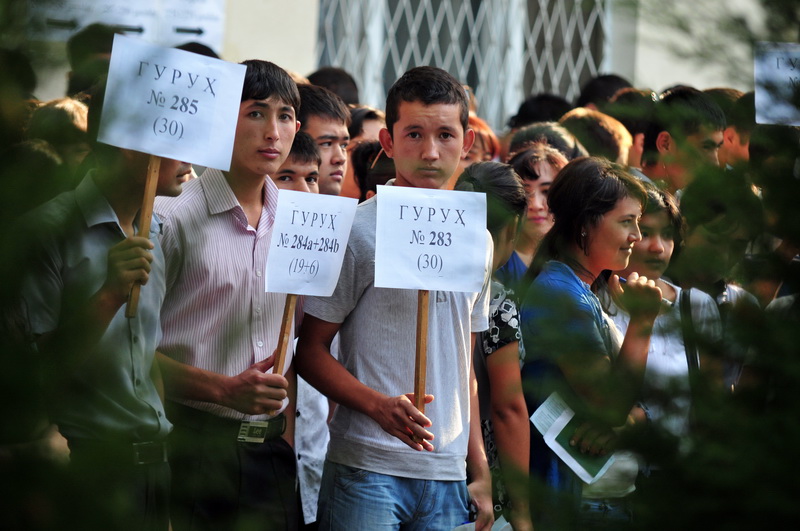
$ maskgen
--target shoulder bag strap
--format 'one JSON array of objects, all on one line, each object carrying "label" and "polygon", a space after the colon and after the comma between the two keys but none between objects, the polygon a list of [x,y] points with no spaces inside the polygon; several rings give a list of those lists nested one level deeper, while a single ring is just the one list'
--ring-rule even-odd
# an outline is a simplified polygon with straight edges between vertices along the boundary
[{"label": "shoulder bag strap", "polygon": [[682,289],[679,298],[679,304],[681,320],[681,324],[687,360],[690,376],[694,375],[699,369],[699,357],[696,339],[696,335],[692,317],[690,291],[689,289]]}]

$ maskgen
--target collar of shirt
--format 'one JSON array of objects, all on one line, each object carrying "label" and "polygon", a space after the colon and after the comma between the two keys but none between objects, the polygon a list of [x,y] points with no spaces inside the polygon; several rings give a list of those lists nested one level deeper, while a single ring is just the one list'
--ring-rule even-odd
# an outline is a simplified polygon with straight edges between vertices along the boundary
[{"label": "collar of shirt", "polygon": [[[236,208],[241,208],[237,199],[226,179],[222,171],[209,168],[203,173],[201,180],[209,215],[215,215],[230,211]],[[271,227],[274,220],[279,190],[272,180],[267,176],[264,181],[263,194],[264,211],[267,216],[267,225]]]},{"label": "collar of shirt", "polygon": [[[115,225],[119,228],[120,232],[124,234],[119,223],[118,217],[106,198],[99,189],[94,181],[95,170],[91,170],[75,189],[75,200],[88,227],[110,223]],[[162,226],[161,220],[153,213],[149,234],[150,238],[160,235]],[[138,214],[135,224],[135,228],[139,226]]]}]

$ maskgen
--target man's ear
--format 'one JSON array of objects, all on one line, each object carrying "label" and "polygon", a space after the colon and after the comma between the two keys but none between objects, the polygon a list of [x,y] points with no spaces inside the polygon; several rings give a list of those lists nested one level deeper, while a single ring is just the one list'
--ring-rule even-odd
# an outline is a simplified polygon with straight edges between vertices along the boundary
[{"label": "man's ear", "polygon": [[735,128],[732,126],[728,126],[723,132],[723,145],[735,145],[739,143],[738,135]]},{"label": "man's ear", "polygon": [[372,191],[373,190],[368,190],[366,193],[366,199],[370,199],[372,197],[376,195],[376,192]]},{"label": "man's ear", "polygon": [[302,124],[301,123],[298,119],[296,122],[296,128],[295,133],[299,132]]},{"label": "man's ear", "polygon": [[634,148],[640,152],[644,151],[644,140],[645,136],[644,133],[638,133],[634,135],[633,136],[633,144]]},{"label": "man's ear", "polygon": [[464,135],[464,140],[462,148],[461,158],[464,159],[468,154],[475,141],[475,132],[471,128],[467,128]]},{"label": "man's ear", "polygon": [[379,132],[379,140],[383,150],[389,158],[393,158],[393,140],[389,131],[387,128],[382,128]]},{"label": "man's ear", "polygon": [[661,131],[658,135],[656,141],[656,147],[660,154],[668,153],[672,151],[674,142],[669,132],[665,131]]}]

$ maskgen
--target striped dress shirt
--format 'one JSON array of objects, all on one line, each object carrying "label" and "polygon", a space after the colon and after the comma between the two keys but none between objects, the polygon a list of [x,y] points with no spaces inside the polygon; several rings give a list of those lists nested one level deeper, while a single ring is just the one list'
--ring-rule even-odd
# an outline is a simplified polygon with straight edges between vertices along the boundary
[{"label": "striped dress shirt", "polygon": [[[277,347],[286,294],[265,293],[265,278],[268,253],[279,191],[270,178],[265,179],[262,214],[257,229],[249,225],[245,214],[221,171],[208,168],[201,177],[185,184],[179,198],[157,198],[155,210],[163,221],[162,245],[167,262],[167,291],[161,315],[163,335],[159,351],[179,362],[229,376],[234,376],[246,370],[254,363],[269,357]],[[249,420],[264,420],[266,415],[247,415],[217,404],[187,400],[177,400],[185,405],[226,418]],[[290,340],[284,372],[292,360],[292,342]]]}]

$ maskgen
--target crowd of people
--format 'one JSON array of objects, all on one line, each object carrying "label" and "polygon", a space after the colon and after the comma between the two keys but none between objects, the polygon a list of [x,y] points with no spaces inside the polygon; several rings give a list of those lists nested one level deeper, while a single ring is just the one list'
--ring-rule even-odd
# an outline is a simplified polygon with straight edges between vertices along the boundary
[{"label": "crowd of people", "polygon": [[[725,431],[709,417],[732,405],[760,417],[793,403],[795,373],[786,366],[798,318],[796,266],[800,231],[795,205],[800,178],[800,132],[794,127],[756,125],[754,93],[676,85],[659,93],[634,87],[616,74],[588,80],[575,104],[550,93],[527,98],[500,136],[483,120],[468,87],[440,68],[415,66],[392,84],[383,109],[360,104],[355,80],[341,68],[324,67],[305,78],[264,60],[243,61],[246,69],[229,171],[162,158],[149,237],[138,236],[149,155],[96,142],[114,29],[94,24],[74,36],[67,47],[72,70],[67,97],[47,102],[35,100],[35,77],[17,52],[0,53],[4,71],[20,72],[13,81],[3,80],[1,179],[5,187],[2,332],[7,400],[0,450],[4,497],[14,508],[4,517],[12,527],[31,529],[359,529],[450,530],[470,521],[485,531],[502,516],[514,530],[657,528],[657,502]],[[417,292],[374,287],[377,208],[380,185],[450,190],[486,195],[488,233],[481,292],[431,291],[428,309],[428,373],[424,412],[415,406],[413,391]],[[359,202],[336,289],[331,297],[300,297],[283,372],[272,372],[286,297],[263,289],[279,190],[352,197]],[[596,479],[587,483],[572,470],[528,419],[555,392],[574,412],[577,427],[565,434],[578,453],[610,462]],[[129,293],[138,284],[142,292],[135,315],[125,315]],[[183,50],[215,56],[213,51],[191,42]]]}]

